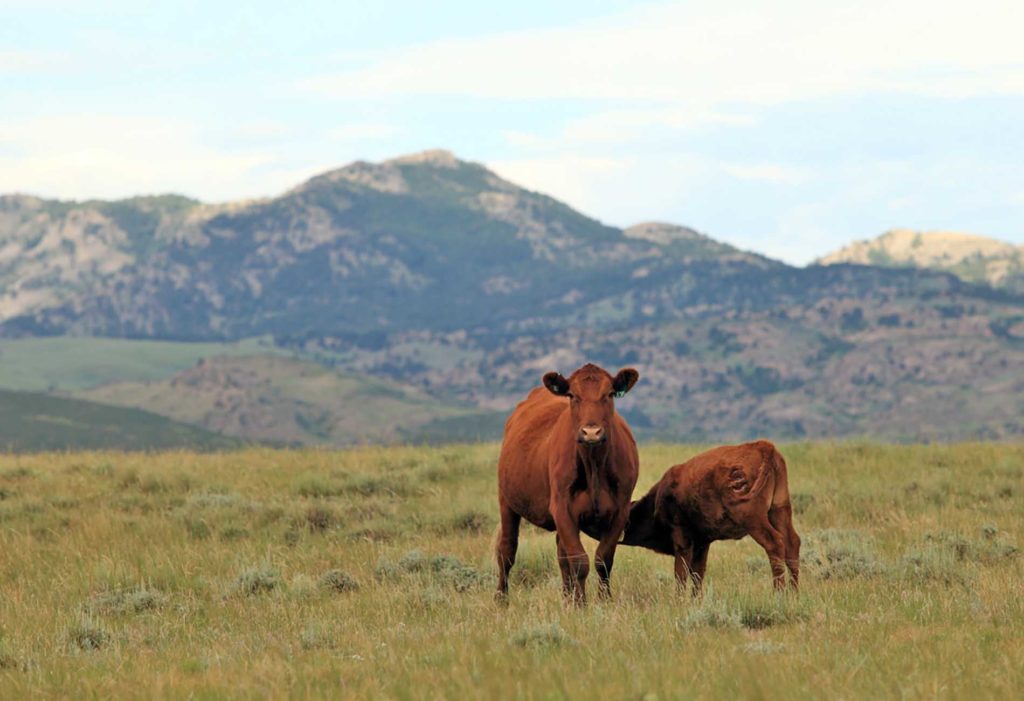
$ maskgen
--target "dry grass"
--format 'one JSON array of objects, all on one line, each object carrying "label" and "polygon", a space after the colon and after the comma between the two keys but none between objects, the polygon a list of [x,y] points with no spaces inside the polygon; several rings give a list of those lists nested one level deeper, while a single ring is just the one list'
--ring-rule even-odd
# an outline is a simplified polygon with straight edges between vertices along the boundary
[{"label": "dry grass", "polygon": [[[525,528],[508,607],[492,603],[491,546],[495,519],[495,445],[324,451],[248,451],[218,455],[97,453],[0,456],[0,698],[62,697],[627,698],[755,698],[784,693],[801,698],[1017,698],[1024,693],[1024,599],[1021,594],[1024,445],[896,446],[863,444],[784,445],[794,492],[801,495],[796,525],[806,541],[804,589],[798,597],[773,594],[765,555],[749,540],[712,546],[705,599],[696,602],[676,593],[668,557],[621,548],[613,578],[616,600],[570,611],[561,606],[552,535]],[[640,491],[696,446],[644,445]]]}]

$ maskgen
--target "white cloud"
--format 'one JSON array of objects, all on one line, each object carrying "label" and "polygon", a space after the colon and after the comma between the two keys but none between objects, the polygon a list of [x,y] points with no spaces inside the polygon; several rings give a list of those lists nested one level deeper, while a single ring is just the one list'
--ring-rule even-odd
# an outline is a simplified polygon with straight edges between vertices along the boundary
[{"label": "white cloud", "polygon": [[745,237],[739,244],[742,248],[753,249],[770,257],[796,265],[807,265],[856,239],[876,235],[882,231],[861,232],[836,231],[835,206],[828,202],[804,202],[781,212],[775,222],[766,222],[765,230]]},{"label": "white cloud", "polygon": [[751,180],[782,184],[793,185],[803,182],[811,175],[808,168],[788,164],[768,163],[724,163],[720,167],[723,172],[735,178],[743,180]]},{"label": "white cloud", "polygon": [[0,173],[0,192],[14,191],[69,198],[111,198],[158,192],[175,191],[198,195],[204,199],[234,197],[266,191],[266,185],[256,187],[255,170],[271,163],[271,156],[257,151],[226,153],[221,149],[204,146],[192,124],[172,119],[129,117],[105,115],[43,117],[0,125],[0,155]]},{"label": "white cloud", "polygon": [[662,156],[594,157],[571,151],[561,151],[543,157],[487,161],[487,166],[503,177],[530,189],[552,195],[589,216],[610,216],[609,225],[626,226],[650,219],[659,213],[673,210],[686,200],[688,190],[715,168],[706,160],[678,153],[666,154]]},{"label": "white cloud", "polygon": [[[556,193],[560,199],[584,212],[595,211],[589,205],[601,187],[602,181],[608,179],[617,181],[631,165],[627,160],[610,158],[590,157],[568,153],[562,153],[540,158],[515,159],[492,161],[486,165],[502,177],[533,190],[545,193]],[[587,174],[585,179],[580,177],[581,172]]]},{"label": "white cloud", "polygon": [[781,4],[750,0],[732,3],[679,3],[634,9],[615,16],[556,29],[514,32],[469,39],[438,41],[387,52],[348,71],[305,79],[300,86],[306,91],[337,99],[362,99],[387,96],[456,95],[512,99],[644,99],[699,106],[710,111],[717,105],[750,102],[775,102],[882,91],[954,96],[1024,92],[1024,47],[1019,38],[1019,27],[1024,26],[1024,3],[1001,0],[978,0],[972,3],[912,0],[850,4],[799,0]]},{"label": "white cloud", "polygon": [[0,74],[33,73],[47,72],[67,66],[70,61],[69,55],[59,52],[43,51],[10,50],[12,51],[0,51]]},{"label": "white cloud", "polygon": [[600,111],[568,122],[563,131],[562,139],[582,144],[605,142],[618,142],[650,134],[652,129],[682,130],[711,125],[750,126],[755,120],[747,115],[710,110],[703,107],[683,107]]},{"label": "white cloud", "polygon": [[232,135],[245,139],[254,140],[278,138],[287,135],[290,131],[288,125],[280,121],[265,119],[255,119],[245,121],[233,126],[231,130]]},{"label": "white cloud", "polygon": [[364,140],[377,140],[389,138],[399,133],[400,129],[393,125],[377,123],[351,123],[328,129],[325,135],[329,139],[341,141]]},{"label": "white cloud", "polygon": [[514,130],[507,130],[501,133],[505,141],[510,145],[515,147],[535,149],[543,148],[547,148],[553,143],[551,139],[529,132]]},{"label": "white cloud", "polygon": [[400,131],[386,124],[354,123],[310,135],[308,139],[298,138],[299,130],[287,122],[268,119],[245,120],[228,128],[219,126],[202,131],[191,119],[95,114],[53,116],[0,123],[0,193],[20,192],[65,199],[114,199],[143,194],[178,192],[209,202],[274,196],[319,173],[366,155],[365,142],[386,139]]},{"label": "white cloud", "polygon": [[641,109],[623,109],[598,111],[585,116],[569,120],[552,137],[524,131],[510,130],[501,133],[506,143],[517,148],[558,152],[570,148],[581,151],[602,147],[626,144],[657,134],[662,139],[666,133],[706,126],[723,125],[734,127],[746,127],[755,125],[755,118],[744,114],[685,107],[675,108],[650,107]]}]

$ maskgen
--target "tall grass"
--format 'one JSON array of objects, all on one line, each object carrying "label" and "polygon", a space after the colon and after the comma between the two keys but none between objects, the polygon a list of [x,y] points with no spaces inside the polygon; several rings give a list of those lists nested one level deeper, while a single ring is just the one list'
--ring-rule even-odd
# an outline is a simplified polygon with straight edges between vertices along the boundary
[{"label": "tall grass", "polygon": [[[864,443],[784,445],[793,493],[800,494],[795,524],[804,539],[805,568],[799,596],[773,593],[766,556],[751,540],[712,545],[704,597],[694,600],[676,591],[670,558],[620,547],[613,576],[614,600],[571,611],[562,605],[552,535],[525,525],[507,607],[493,603],[492,546],[496,522],[495,445],[317,451],[251,450],[214,455],[105,453],[0,456],[0,698],[56,697],[631,698],[757,698],[784,694],[801,698],[1019,698],[1024,690],[1024,564],[1018,548],[1024,544],[1024,445],[884,446]],[[698,447],[643,445],[640,492]]]}]

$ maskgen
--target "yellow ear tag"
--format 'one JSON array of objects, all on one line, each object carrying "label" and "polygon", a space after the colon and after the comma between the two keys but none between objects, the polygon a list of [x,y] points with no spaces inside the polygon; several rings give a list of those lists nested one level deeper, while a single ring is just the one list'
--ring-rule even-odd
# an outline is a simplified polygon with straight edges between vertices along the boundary
[{"label": "yellow ear tag", "polygon": [[622,390],[624,391],[617,391],[614,396],[617,398],[621,398],[625,396],[626,392],[626,391]]}]

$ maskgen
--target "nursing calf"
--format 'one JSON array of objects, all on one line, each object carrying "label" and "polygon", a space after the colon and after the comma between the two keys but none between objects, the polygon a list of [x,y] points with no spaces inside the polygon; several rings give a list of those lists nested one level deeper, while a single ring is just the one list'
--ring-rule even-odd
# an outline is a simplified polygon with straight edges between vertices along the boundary
[{"label": "nursing calf", "polygon": [[710,543],[717,540],[736,539],[749,535],[767,552],[775,588],[785,588],[787,566],[793,589],[798,587],[800,539],[793,527],[786,463],[773,444],[767,441],[758,441],[740,445],[719,447],[698,455],[684,463],[670,468],[643,498],[631,504],[629,520],[622,543],[643,547],[675,557],[675,574],[679,584],[685,586],[688,578],[692,580],[695,594],[699,593],[704,577]]}]

